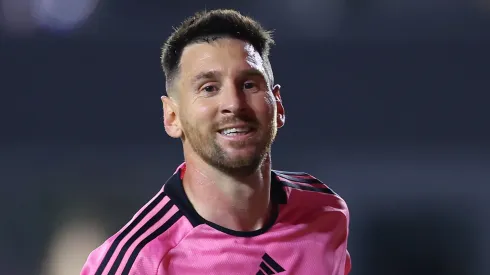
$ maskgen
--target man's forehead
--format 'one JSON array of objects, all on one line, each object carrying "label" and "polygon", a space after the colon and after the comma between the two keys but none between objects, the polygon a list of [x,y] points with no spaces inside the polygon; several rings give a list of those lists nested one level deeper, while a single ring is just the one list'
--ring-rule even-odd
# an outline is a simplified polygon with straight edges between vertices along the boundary
[{"label": "man's forehead", "polygon": [[182,53],[180,65],[182,74],[193,74],[208,70],[221,70],[231,66],[238,69],[245,70],[252,68],[260,71],[264,70],[263,65],[263,61],[260,55],[251,44],[237,39],[224,39],[219,39],[210,43],[206,42],[196,43],[187,46]]}]

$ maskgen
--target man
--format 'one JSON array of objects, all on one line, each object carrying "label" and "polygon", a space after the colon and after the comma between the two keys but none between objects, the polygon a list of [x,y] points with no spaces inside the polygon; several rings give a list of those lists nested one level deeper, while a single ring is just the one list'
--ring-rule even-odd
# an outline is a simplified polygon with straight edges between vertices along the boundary
[{"label": "man", "polygon": [[162,63],[166,78],[167,96],[162,97],[165,130],[172,138],[181,138],[185,161],[152,200],[139,211],[130,222],[91,254],[81,273],[83,275],[129,274],[134,275],[191,274],[315,274],[344,275],[349,273],[351,264],[347,248],[349,214],[345,201],[310,174],[271,170],[271,146],[279,128],[285,124],[285,112],[281,101],[280,86],[275,84],[268,56],[272,38],[256,21],[231,10],[214,10],[199,13],[184,21],[163,46]]}]

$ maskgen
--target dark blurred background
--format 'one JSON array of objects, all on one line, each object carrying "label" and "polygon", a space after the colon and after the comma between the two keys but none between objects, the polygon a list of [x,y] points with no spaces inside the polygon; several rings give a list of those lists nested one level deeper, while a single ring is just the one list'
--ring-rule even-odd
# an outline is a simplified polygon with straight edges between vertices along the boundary
[{"label": "dark blurred background", "polygon": [[182,160],[180,142],[167,137],[163,129],[160,97],[164,92],[164,79],[159,62],[160,47],[175,26],[185,17],[200,9],[235,8],[254,17],[274,31],[277,44],[272,51],[272,62],[277,82],[281,84],[288,119],[273,149],[274,169],[306,171],[322,179],[346,200],[350,207],[351,219],[349,248],[353,259],[353,275],[490,275],[490,222],[488,193],[490,189],[489,65],[490,57],[490,0],[390,0],[275,0],[224,1],[34,0],[0,0],[0,205],[3,209],[0,230],[0,275],[57,275],[78,274],[89,252],[126,223],[139,208],[156,193]]}]

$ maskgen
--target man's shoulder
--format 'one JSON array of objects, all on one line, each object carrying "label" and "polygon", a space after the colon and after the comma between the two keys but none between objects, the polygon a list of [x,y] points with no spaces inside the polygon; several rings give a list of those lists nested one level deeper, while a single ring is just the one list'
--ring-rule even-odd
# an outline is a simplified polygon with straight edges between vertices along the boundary
[{"label": "man's shoulder", "polygon": [[154,270],[158,268],[157,264],[162,257],[179,242],[181,237],[185,235],[192,227],[175,204],[162,189],[135,214],[124,226],[90,254],[80,275],[107,274],[140,274],[141,271],[155,273]]},{"label": "man's shoulder", "polygon": [[278,180],[284,185],[297,190],[309,191],[319,193],[330,195],[340,196],[336,193],[328,186],[319,179],[308,173],[304,172],[296,172],[288,171],[272,170]]},{"label": "man's shoulder", "polygon": [[299,204],[309,209],[315,208],[341,211],[348,215],[348,208],[346,203],[343,198],[328,185],[320,180],[320,179],[306,172],[299,172],[272,170],[273,174],[278,182],[285,187],[288,194],[288,203]]}]

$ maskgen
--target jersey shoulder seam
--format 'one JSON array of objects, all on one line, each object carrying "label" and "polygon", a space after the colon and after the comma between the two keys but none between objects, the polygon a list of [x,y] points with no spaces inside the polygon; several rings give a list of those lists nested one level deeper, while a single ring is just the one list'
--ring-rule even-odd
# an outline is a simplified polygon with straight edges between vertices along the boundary
[{"label": "jersey shoulder seam", "polygon": [[338,196],[333,190],[320,180],[310,174],[303,172],[294,172],[274,170],[273,171],[280,182],[284,186],[299,190],[316,192],[328,194]]},{"label": "jersey shoulder seam", "polygon": [[[162,256],[160,261],[159,261],[157,269],[155,275],[158,275],[158,273],[161,267],[162,263],[164,259],[168,254],[171,250],[175,249],[185,238],[194,231],[196,227],[192,226],[192,229],[187,232],[187,234],[180,239],[174,246],[166,251]],[[185,215],[184,216],[185,218]],[[190,224],[190,221],[189,222]]]}]

